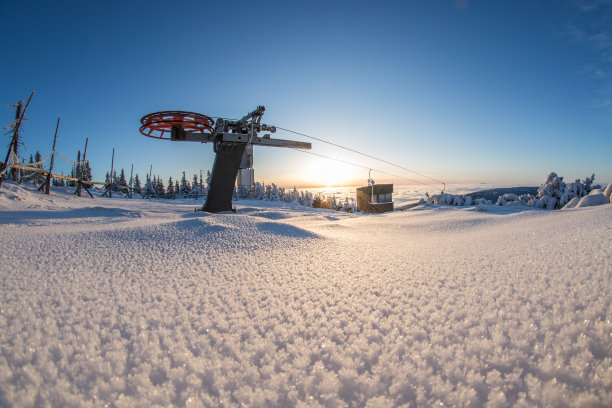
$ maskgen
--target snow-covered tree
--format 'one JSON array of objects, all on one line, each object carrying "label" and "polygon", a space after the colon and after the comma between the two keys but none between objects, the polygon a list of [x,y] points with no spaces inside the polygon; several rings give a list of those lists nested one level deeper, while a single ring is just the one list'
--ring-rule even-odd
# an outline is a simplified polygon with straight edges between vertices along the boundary
[{"label": "snow-covered tree", "polygon": [[328,199],[321,194],[319,193],[313,197],[312,207],[315,208],[321,208],[332,209],[332,206]]},{"label": "snow-covered tree", "polygon": [[191,185],[190,187],[189,183],[186,178],[185,172],[183,172],[182,178],[181,178],[179,190],[179,194],[182,198],[186,198],[189,194],[191,190]]},{"label": "snow-covered tree", "polygon": [[166,193],[166,198],[173,199],[176,197],[176,193],[174,189],[174,182],[171,176],[170,175],[168,182],[168,187]]},{"label": "snow-covered tree", "polygon": [[157,182],[155,185],[156,192],[158,197],[162,198],[166,196],[166,190],[162,179],[160,178],[162,177],[157,177]]},{"label": "snow-covered tree", "polygon": [[[39,150],[37,150],[34,156],[34,162],[33,167],[38,169],[42,169],[43,167],[42,160],[42,156]],[[35,172],[35,174],[33,174],[33,182],[38,185],[40,185],[45,182],[45,177],[42,172]]]},{"label": "snow-covered tree", "polygon": [[141,195],[143,194],[143,188],[142,190],[141,182],[137,173],[135,176],[134,180],[133,191],[138,194]]},{"label": "snow-covered tree", "polygon": [[301,192],[300,195],[300,204],[301,204],[307,207],[313,207],[313,194],[307,191],[305,192]]},{"label": "snow-covered tree", "polygon": [[[20,169],[19,176],[20,183],[21,183],[27,180],[31,180],[34,176],[35,172],[31,171],[27,171],[22,169]],[[32,155],[30,153],[29,163],[28,161],[27,167],[34,168],[35,168],[34,160]]]},{"label": "snow-covered tree", "polygon": [[61,178],[53,178],[52,181],[52,185],[58,187],[65,187],[65,180]]},{"label": "snow-covered tree", "polygon": [[84,166],[83,173],[83,180],[86,181],[92,181],[92,171],[90,165],[89,160],[85,160],[83,166]]},{"label": "snow-covered tree", "polygon": [[157,197],[157,192],[152,181],[148,175],[146,181],[146,182],[141,195],[144,198],[153,198]]},{"label": "snow-covered tree", "polygon": [[118,181],[118,186],[120,187],[124,187],[126,191],[128,186],[125,174],[123,167],[120,172],[120,175]]},{"label": "snow-covered tree", "polygon": [[587,177],[582,182],[578,179],[571,183],[567,184],[563,181],[563,177],[559,177],[555,172],[551,172],[548,176],[546,182],[539,188],[535,198],[529,200],[528,205],[538,208],[555,209],[562,208],[570,202],[574,198],[580,198],[586,196],[591,192],[593,183],[595,176],[593,173],[591,177]]},{"label": "snow-covered tree", "polygon": [[210,187],[211,177],[211,172],[209,171],[207,171],[206,182],[205,191],[207,196]]},{"label": "snow-covered tree", "polygon": [[250,199],[259,200],[263,200],[265,197],[265,188],[263,184],[264,183],[256,182],[254,188],[250,191],[249,196]]},{"label": "snow-covered tree", "polygon": [[207,194],[206,193],[205,191],[202,187],[197,180],[195,180],[196,182],[192,187],[191,191],[189,192],[188,197],[194,198],[197,199]]},{"label": "snow-covered tree", "polygon": [[352,213],[357,211],[357,207],[355,201],[351,197],[350,201],[348,197],[345,197],[345,201],[342,207],[342,211]]}]

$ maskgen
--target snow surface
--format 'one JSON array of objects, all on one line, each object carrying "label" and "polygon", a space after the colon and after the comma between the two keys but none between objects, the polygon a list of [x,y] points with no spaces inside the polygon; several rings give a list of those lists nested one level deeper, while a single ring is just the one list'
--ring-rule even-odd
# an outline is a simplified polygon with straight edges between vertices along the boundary
[{"label": "snow surface", "polygon": [[6,182],[0,191],[0,406],[125,407],[177,406],[490,406],[612,406],[612,204],[557,212],[512,206],[418,207],[414,210],[376,215],[347,214],[280,203],[239,201],[237,214],[209,214],[192,211],[202,203],[192,200],[89,199],[54,193],[50,197]]}]

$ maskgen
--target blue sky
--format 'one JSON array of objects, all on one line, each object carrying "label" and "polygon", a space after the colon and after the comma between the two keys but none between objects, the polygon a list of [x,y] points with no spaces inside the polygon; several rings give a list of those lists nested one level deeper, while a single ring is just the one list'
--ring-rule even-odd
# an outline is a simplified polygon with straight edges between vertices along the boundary
[{"label": "blue sky", "polygon": [[[109,170],[112,148],[116,148],[116,169],[133,167],[142,177],[152,164],[154,173],[166,178],[211,169],[214,157],[211,145],[152,140],[139,134],[139,118],[148,113],[163,110],[185,110],[236,119],[262,104],[268,108],[262,121],[357,149],[449,183],[483,182],[507,185],[541,184],[551,170],[572,180],[595,173],[600,182],[612,181],[612,6],[611,2],[457,1],[366,2],[352,1],[303,2],[105,1],[0,1],[0,41],[3,57],[0,67],[0,125],[9,124],[14,113],[5,106],[26,98],[35,89],[23,135],[28,155],[40,149],[44,156],[50,151],[56,118],[61,117],[57,151],[74,159],[89,136],[88,155],[97,181]],[[284,149],[256,147],[254,160],[256,179],[287,186],[366,182],[367,170]],[[313,141],[314,152],[429,183],[428,179]],[[406,182],[373,172],[376,181]],[[309,140],[278,131],[274,137]]]}]

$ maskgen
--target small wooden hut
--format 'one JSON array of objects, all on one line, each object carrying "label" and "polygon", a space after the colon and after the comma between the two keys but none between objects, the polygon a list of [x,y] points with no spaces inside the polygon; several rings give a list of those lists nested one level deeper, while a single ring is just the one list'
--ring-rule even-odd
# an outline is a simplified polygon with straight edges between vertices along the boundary
[{"label": "small wooden hut", "polygon": [[375,184],[364,187],[356,188],[357,204],[360,210],[365,213],[381,213],[393,211],[394,207],[392,198],[393,188],[393,184]]}]

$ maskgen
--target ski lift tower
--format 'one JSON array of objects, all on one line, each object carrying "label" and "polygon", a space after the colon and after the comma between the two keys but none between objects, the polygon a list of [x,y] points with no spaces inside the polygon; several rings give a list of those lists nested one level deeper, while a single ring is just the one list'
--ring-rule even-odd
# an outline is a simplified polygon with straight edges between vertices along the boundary
[{"label": "ski lift tower", "polygon": [[165,111],[148,114],[141,119],[140,133],[148,137],[176,141],[184,141],[206,143],[212,143],[214,152],[216,153],[210,181],[208,194],[202,210],[213,213],[232,210],[232,198],[235,184],[238,177],[238,186],[246,186],[250,187],[254,185],[253,150],[254,145],[303,149],[311,149],[311,143],[271,138],[269,133],[259,137],[260,132],[276,133],[276,127],[260,123],[265,110],[265,106],[259,106],[240,120],[231,120],[220,118],[215,122],[212,118],[199,113],[179,111]]}]

